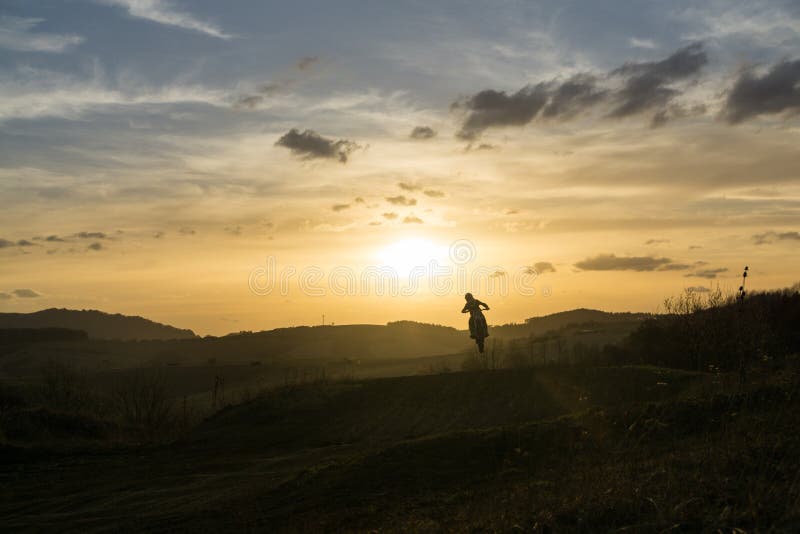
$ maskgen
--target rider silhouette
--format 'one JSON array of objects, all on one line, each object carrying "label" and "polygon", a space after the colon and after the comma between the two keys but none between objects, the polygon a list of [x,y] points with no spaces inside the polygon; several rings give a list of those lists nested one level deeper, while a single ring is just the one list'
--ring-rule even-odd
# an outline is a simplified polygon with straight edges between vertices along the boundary
[{"label": "rider silhouette", "polygon": [[479,351],[482,353],[484,348],[484,339],[489,336],[487,322],[481,310],[490,310],[488,305],[474,298],[471,293],[466,293],[465,296],[466,303],[462,309],[462,313],[470,313],[469,325],[470,337],[476,340]]}]

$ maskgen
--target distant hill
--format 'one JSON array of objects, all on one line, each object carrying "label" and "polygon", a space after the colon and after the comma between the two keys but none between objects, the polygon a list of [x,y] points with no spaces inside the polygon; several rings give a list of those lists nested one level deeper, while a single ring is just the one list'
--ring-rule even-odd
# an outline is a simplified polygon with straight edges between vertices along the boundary
[{"label": "distant hill", "polygon": [[239,354],[265,352],[293,359],[323,358],[328,359],[370,359],[420,357],[456,353],[470,348],[473,344],[466,333],[450,327],[406,321],[399,321],[381,325],[362,324],[327,326],[303,326],[277,329],[253,333],[244,332],[215,339],[213,343],[224,345],[227,351]]},{"label": "distant hill", "polygon": [[618,313],[582,308],[561,312],[538,317],[527,318],[524,323],[508,324],[495,326],[491,329],[496,335],[510,338],[517,337],[526,337],[530,335],[539,336],[551,331],[557,331],[569,327],[577,327],[581,326],[588,329],[622,323],[635,324],[650,317],[648,313],[625,312]]},{"label": "distant hill", "polygon": [[60,328],[85,331],[91,339],[151,340],[186,339],[197,337],[192,330],[180,329],[159,323],[137,316],[127,316],[120,314],[111,314],[95,310],[75,310],[51,308],[31,313],[0,313],[0,329],[27,329]]}]

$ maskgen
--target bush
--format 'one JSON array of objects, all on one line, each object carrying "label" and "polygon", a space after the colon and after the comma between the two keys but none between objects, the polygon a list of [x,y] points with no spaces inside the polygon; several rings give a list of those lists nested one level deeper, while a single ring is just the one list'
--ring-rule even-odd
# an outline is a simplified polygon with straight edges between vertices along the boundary
[{"label": "bush", "polygon": [[173,410],[175,402],[170,396],[162,375],[154,370],[142,370],[119,381],[112,390],[112,398],[116,409],[123,421],[140,429],[149,437],[153,437],[158,433],[164,430],[172,421]]}]

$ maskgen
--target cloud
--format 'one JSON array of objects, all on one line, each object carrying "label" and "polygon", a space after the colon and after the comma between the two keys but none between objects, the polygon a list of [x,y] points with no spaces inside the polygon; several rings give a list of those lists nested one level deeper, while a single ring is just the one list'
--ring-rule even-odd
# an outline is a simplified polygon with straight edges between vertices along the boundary
[{"label": "cloud", "polygon": [[308,57],[303,57],[299,59],[295,65],[297,69],[302,71],[307,70],[311,68],[319,62],[319,57],[311,56],[306,56]]},{"label": "cloud", "polygon": [[630,46],[634,48],[650,49],[654,49],[657,47],[653,40],[647,39],[641,39],[633,37],[628,40]]},{"label": "cloud", "polygon": [[[663,60],[651,62],[628,62],[604,75],[589,73],[579,73],[564,81],[554,80],[527,85],[515,93],[486,89],[472,96],[457,100],[450,108],[464,113],[460,129],[456,134],[460,139],[472,141],[489,128],[511,126],[523,126],[535,120],[568,120],[601,104],[611,108],[605,113],[608,118],[621,118],[653,111],[652,125],[659,126],[672,119],[698,114],[706,111],[704,106],[686,106],[675,101],[683,92],[676,84],[685,82],[696,76],[708,61],[702,43],[693,43],[675,52]],[[603,80],[608,86],[601,86]]]},{"label": "cloud", "polygon": [[652,245],[659,244],[668,243],[671,241],[668,239],[649,239],[644,243],[647,245]]},{"label": "cloud", "polygon": [[71,34],[59,34],[35,33],[31,31],[45,20],[40,18],[27,18],[5,15],[0,17],[0,48],[4,48],[18,51],[31,52],[61,53],[83,42],[84,38],[80,36]]},{"label": "cloud", "polygon": [[800,232],[795,231],[783,232],[768,231],[760,234],[753,235],[752,238],[755,244],[759,245],[764,244],[770,244],[776,241],[781,241],[785,240],[790,241],[800,241]]},{"label": "cloud", "polygon": [[710,289],[706,287],[702,286],[691,286],[686,288],[686,291],[696,293],[705,293],[710,292]]},{"label": "cloud", "polygon": [[183,227],[179,229],[179,233],[183,235],[194,235],[197,233],[194,229],[186,227]]},{"label": "cloud", "polygon": [[13,297],[9,294],[4,292],[0,292],[0,300],[8,300],[12,298]]},{"label": "cloud", "polygon": [[420,140],[425,140],[430,139],[436,136],[436,132],[431,127],[425,126],[416,126],[410,134],[410,138]]},{"label": "cloud", "polygon": [[400,189],[407,191],[414,191],[418,190],[422,188],[422,186],[405,182],[400,182],[397,184]]},{"label": "cloud", "polygon": [[99,242],[95,242],[88,245],[87,249],[90,250],[95,251],[99,251],[103,249],[103,244]]},{"label": "cloud", "polygon": [[66,242],[66,240],[62,238],[57,235],[48,235],[44,240],[48,242]]},{"label": "cloud", "polygon": [[406,216],[403,220],[404,225],[405,224],[422,224],[423,220],[415,216],[411,215],[410,216]]},{"label": "cloud", "polygon": [[737,79],[728,93],[722,114],[729,123],[735,124],[762,114],[778,114],[784,112],[795,112],[800,111],[800,59],[792,61],[784,61],[773,66],[770,70],[760,77],[754,73],[752,69],[745,69]]},{"label": "cloud", "polygon": [[534,264],[526,267],[525,270],[526,274],[536,275],[540,275],[549,272],[556,272],[554,265],[550,262],[537,262]]},{"label": "cloud", "polygon": [[268,98],[289,90],[296,82],[291,79],[281,80],[281,81],[266,83],[262,84],[255,89],[255,94],[241,95],[235,99],[232,105],[234,109],[255,109],[260,105]]},{"label": "cloud", "polygon": [[522,126],[529,123],[546,104],[549,96],[546,84],[541,83],[534,86],[529,85],[510,95],[503,91],[488,89],[453,104],[452,108],[466,110],[467,114],[457,135],[459,139],[474,140],[486,129],[492,127],[515,126]]},{"label": "cloud", "polygon": [[676,263],[671,263],[662,266],[657,270],[662,271],[671,271],[686,270],[691,268],[692,266],[688,264]]},{"label": "cloud", "polygon": [[11,241],[4,239],[0,238],[0,248],[6,248],[10,247],[15,246],[15,243]]},{"label": "cloud", "polygon": [[22,239],[17,241],[17,246],[22,247],[38,246],[37,244],[25,239]]},{"label": "cloud", "polygon": [[394,205],[413,206],[417,204],[416,199],[412,198],[408,198],[403,195],[397,195],[399,196],[386,197],[386,201]]},{"label": "cloud", "polygon": [[350,204],[334,204],[331,209],[336,212],[342,211],[350,208]]},{"label": "cloud", "polygon": [[233,104],[234,109],[254,109],[264,101],[264,96],[260,95],[242,95],[235,100]]},{"label": "cloud", "polygon": [[613,96],[616,104],[609,116],[620,118],[640,113],[648,110],[662,108],[682,92],[669,84],[696,76],[708,60],[701,43],[693,43],[675,52],[666,59],[655,62],[628,63],[611,72],[611,76],[619,76],[626,79],[624,86]]},{"label": "cloud", "polygon": [[18,298],[36,298],[42,296],[35,291],[31,289],[24,288],[22,289],[16,289],[11,292]]},{"label": "cloud", "polygon": [[107,235],[102,232],[80,232],[74,235],[74,237],[85,239],[106,239]]},{"label": "cloud", "polygon": [[693,273],[689,273],[684,276],[686,277],[696,277],[700,278],[713,279],[717,278],[717,275],[728,271],[728,268],[718,268],[714,269],[710,269],[700,270]]},{"label": "cloud", "polygon": [[361,147],[352,141],[340,139],[335,141],[321,136],[312,130],[306,130],[302,133],[295,129],[291,129],[288,133],[284,134],[274,145],[280,146],[290,149],[293,154],[300,156],[304,159],[325,158],[336,158],[343,163],[347,162],[349,154]]},{"label": "cloud", "polygon": [[397,218],[398,216],[398,214],[393,212],[386,212],[382,214],[383,217],[388,220],[393,220]]},{"label": "cloud", "polygon": [[434,198],[440,198],[445,196],[445,192],[438,190],[428,189],[423,191],[423,194],[429,197]]},{"label": "cloud", "polygon": [[646,256],[618,257],[613,254],[602,254],[578,262],[574,265],[581,270],[594,271],[623,271],[627,270],[638,271],[654,271],[673,262],[668,258],[658,258]]},{"label": "cloud", "polygon": [[143,19],[162,24],[199,32],[222,39],[228,39],[232,36],[225,33],[218,27],[210,23],[199,20],[192,15],[175,9],[163,0],[95,0],[96,2],[107,5],[120,7],[126,10],[130,16]]},{"label": "cloud", "polygon": [[549,102],[542,112],[542,118],[557,118],[566,119],[574,116],[600,102],[608,95],[609,91],[597,87],[597,78],[590,74],[578,74],[551,90]]}]

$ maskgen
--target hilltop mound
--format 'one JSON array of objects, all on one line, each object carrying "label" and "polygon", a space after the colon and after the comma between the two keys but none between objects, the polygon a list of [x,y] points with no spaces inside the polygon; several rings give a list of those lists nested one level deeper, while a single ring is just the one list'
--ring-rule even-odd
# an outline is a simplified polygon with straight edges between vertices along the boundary
[{"label": "hilltop mound", "polygon": [[440,433],[517,424],[556,417],[593,406],[608,406],[645,400],[652,401],[674,398],[702,379],[701,374],[652,368],[575,368],[508,370],[389,378],[328,384],[308,384],[278,389],[250,402],[224,410],[201,425],[191,436],[191,440],[206,444],[217,444],[238,449],[277,450],[366,442],[376,443],[428,436]]}]

